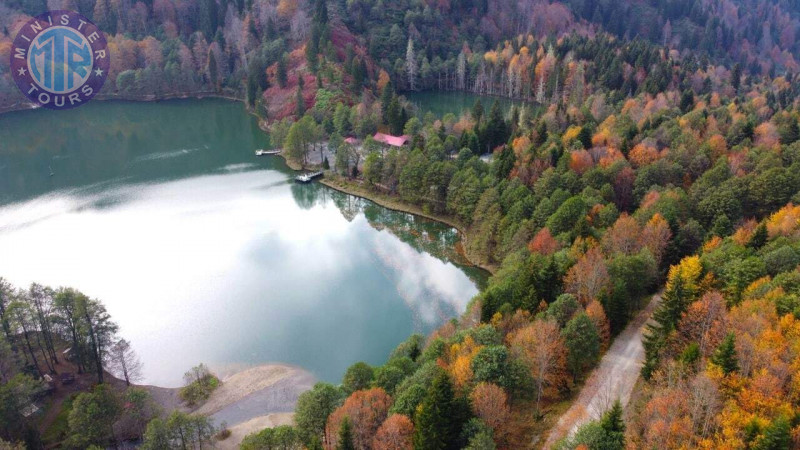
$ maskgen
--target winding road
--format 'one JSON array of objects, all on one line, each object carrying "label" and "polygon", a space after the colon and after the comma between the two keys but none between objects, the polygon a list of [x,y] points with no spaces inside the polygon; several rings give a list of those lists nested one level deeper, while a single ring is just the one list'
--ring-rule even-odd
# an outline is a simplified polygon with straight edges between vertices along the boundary
[{"label": "winding road", "polygon": [[561,438],[576,431],[580,426],[592,420],[598,419],[618,398],[624,408],[629,401],[634,387],[638,379],[645,355],[642,339],[644,326],[661,300],[660,294],[656,294],[649,303],[628,325],[616,338],[586,382],[575,402],[560,418],[551,431],[543,448],[548,449]]}]

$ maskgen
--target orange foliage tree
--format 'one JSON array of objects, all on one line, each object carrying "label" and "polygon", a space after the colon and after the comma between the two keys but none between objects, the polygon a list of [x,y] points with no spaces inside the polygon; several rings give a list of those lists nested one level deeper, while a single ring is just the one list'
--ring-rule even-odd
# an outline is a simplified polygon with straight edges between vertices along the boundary
[{"label": "orange foliage tree", "polygon": [[608,229],[602,239],[603,247],[607,254],[611,255],[617,253],[628,255],[636,254],[640,249],[641,228],[636,220],[624,212],[617,220],[612,227]]},{"label": "orange foliage tree", "polygon": [[607,349],[610,341],[610,325],[602,305],[596,300],[592,300],[586,307],[586,313],[596,327],[601,340],[602,348]]},{"label": "orange foliage tree", "polygon": [[583,305],[588,304],[591,300],[596,298],[609,287],[610,279],[606,263],[599,249],[594,246],[585,253],[569,270],[564,280],[564,285],[566,292],[574,294]]},{"label": "orange foliage tree", "polygon": [[410,450],[414,447],[412,441],[414,429],[413,422],[407,416],[399,414],[393,414],[386,419],[376,432],[372,445],[374,449],[389,450]]},{"label": "orange foliage tree", "polygon": [[559,386],[567,379],[566,372],[566,360],[567,350],[560,332],[559,326],[555,321],[538,319],[529,325],[511,334],[508,339],[512,352],[526,364],[530,371],[534,382],[536,406],[538,412],[541,400],[557,397]]},{"label": "orange foliage tree", "polygon": [[484,421],[493,430],[495,439],[502,441],[511,415],[506,392],[500,387],[494,384],[484,382],[477,385],[474,389],[470,397],[472,404],[472,408],[476,416]]},{"label": "orange foliage tree", "polygon": [[528,249],[533,253],[539,253],[547,256],[554,253],[560,249],[560,244],[552,235],[550,231],[546,226],[540,230],[528,244]]},{"label": "orange foliage tree", "polygon": [[326,425],[326,448],[330,450],[335,449],[338,444],[339,431],[343,420],[348,417],[352,425],[355,448],[362,450],[372,448],[373,438],[386,418],[392,402],[391,398],[382,388],[373,388],[368,390],[356,391],[347,398],[342,406],[336,409],[330,416]]},{"label": "orange foliage tree", "polygon": [[640,244],[644,247],[648,249],[653,256],[657,264],[660,264],[662,258],[667,245],[672,235],[668,222],[660,214],[656,212],[643,228],[640,237]]}]

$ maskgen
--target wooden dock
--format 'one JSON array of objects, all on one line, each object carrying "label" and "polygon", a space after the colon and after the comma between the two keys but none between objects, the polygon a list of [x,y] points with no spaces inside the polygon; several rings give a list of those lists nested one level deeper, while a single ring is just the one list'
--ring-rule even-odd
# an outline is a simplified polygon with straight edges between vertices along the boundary
[{"label": "wooden dock", "polygon": [[306,173],[299,175],[295,177],[295,181],[302,183],[308,183],[314,179],[323,175],[323,171],[317,171],[319,172]]},{"label": "wooden dock", "polygon": [[281,153],[281,150],[272,150],[258,149],[255,151],[255,155],[258,156],[277,155]]}]

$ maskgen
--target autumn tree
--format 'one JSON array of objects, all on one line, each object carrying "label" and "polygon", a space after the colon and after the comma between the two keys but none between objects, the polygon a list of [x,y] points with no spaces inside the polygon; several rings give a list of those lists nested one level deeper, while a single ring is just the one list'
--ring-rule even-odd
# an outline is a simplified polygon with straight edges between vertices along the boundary
[{"label": "autumn tree", "polygon": [[414,427],[413,423],[407,416],[399,414],[392,414],[384,422],[377,431],[373,440],[372,445],[372,449],[399,450],[411,450],[413,447],[413,441]]},{"label": "autumn tree", "polygon": [[547,227],[543,227],[528,244],[528,251],[540,253],[544,255],[550,255],[560,249],[560,245],[558,241],[554,239],[550,231]]},{"label": "autumn tree", "polygon": [[347,417],[352,427],[353,441],[356,449],[362,450],[371,448],[372,440],[378,429],[387,417],[392,400],[380,387],[366,390],[356,391],[347,398],[342,406],[336,409],[328,419],[325,434],[325,441],[327,448],[336,448],[339,444],[339,433],[343,422]]},{"label": "autumn tree", "polygon": [[588,304],[592,299],[595,299],[609,287],[610,279],[606,263],[599,249],[595,247],[586,252],[568,272],[564,280],[564,287],[566,291],[575,295],[580,302],[584,305]]},{"label": "autumn tree", "polygon": [[627,255],[631,255],[638,252],[640,248],[641,228],[635,219],[623,213],[617,220],[611,228],[607,230],[602,240],[604,250],[609,254],[620,253]]},{"label": "autumn tree", "polygon": [[502,441],[506,432],[511,413],[508,403],[508,397],[505,391],[500,387],[494,384],[488,383],[480,383],[474,388],[470,397],[472,404],[472,409],[476,417],[482,419],[493,431],[495,439]]},{"label": "autumn tree", "polygon": [[603,307],[598,300],[592,300],[586,307],[585,312],[594,324],[598,332],[601,344],[601,348],[606,349],[610,343],[610,325]]},{"label": "autumn tree", "polygon": [[534,385],[535,391],[536,410],[539,411],[540,403],[543,398],[555,398],[566,374],[566,360],[567,350],[560,332],[558,323],[552,320],[536,320],[531,324],[514,333],[508,338],[512,351],[517,357],[522,359],[530,370]]}]

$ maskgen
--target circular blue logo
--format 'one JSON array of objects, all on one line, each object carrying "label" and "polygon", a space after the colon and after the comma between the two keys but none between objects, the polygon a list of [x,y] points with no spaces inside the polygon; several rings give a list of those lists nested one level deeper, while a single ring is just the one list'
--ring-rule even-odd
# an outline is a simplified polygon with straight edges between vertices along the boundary
[{"label": "circular blue logo", "polygon": [[76,11],[48,11],[32,19],[21,28],[14,41],[11,54],[11,72],[18,87],[23,94],[32,101],[44,107],[57,110],[77,107],[87,102],[100,91],[107,77],[110,63],[106,40],[104,35],[97,26]]}]

